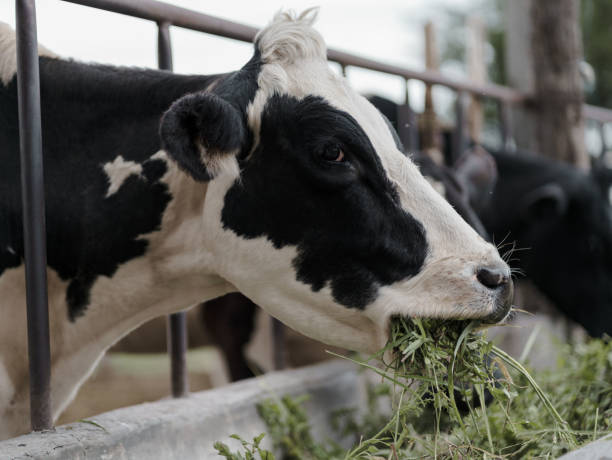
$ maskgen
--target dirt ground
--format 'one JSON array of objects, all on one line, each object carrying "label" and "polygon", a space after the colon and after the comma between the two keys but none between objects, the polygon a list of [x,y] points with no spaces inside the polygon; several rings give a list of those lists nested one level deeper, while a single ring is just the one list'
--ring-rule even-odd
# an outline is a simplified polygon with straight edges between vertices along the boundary
[{"label": "dirt ground", "polygon": [[[88,418],[97,414],[118,408],[166,398],[170,393],[170,365],[168,356],[164,353],[147,354],[127,353],[108,353],[93,374],[81,388],[75,399],[58,420],[58,425]],[[215,347],[204,347],[188,351],[187,359],[190,391],[199,391],[226,384],[228,380],[223,362]]]},{"label": "dirt ground", "polygon": [[[165,352],[165,318],[159,318],[142,326],[111,350],[104,358],[58,421],[58,425],[83,419],[118,408],[170,397],[170,359]],[[187,365],[189,373],[189,387],[192,392],[213,388],[229,383],[229,377],[223,357],[215,347],[208,344],[196,312],[190,311],[188,315],[189,337],[190,343],[194,343],[199,347],[188,350]],[[294,368],[334,358],[325,351],[329,349],[339,353],[343,350],[323,345],[285,328],[284,350],[287,367]],[[257,369],[268,371],[273,369],[273,356],[271,318],[260,311],[257,316],[255,334],[246,351],[247,356]],[[150,349],[155,353],[143,353]]]}]

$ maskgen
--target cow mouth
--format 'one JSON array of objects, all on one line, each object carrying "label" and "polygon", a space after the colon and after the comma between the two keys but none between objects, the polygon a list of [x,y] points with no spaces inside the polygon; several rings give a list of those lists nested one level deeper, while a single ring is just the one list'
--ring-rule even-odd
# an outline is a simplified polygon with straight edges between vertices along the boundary
[{"label": "cow mouth", "polygon": [[405,316],[394,315],[389,319],[388,330],[388,341],[384,350],[384,363],[394,363],[398,359],[402,359],[405,352],[398,347],[399,343],[405,344],[407,339],[417,344],[427,341],[436,343],[443,339],[449,339],[458,340],[463,333],[482,329],[486,323],[481,319],[454,319],[416,318]]},{"label": "cow mouth", "polygon": [[493,313],[484,318],[458,319],[442,318],[417,318],[401,315],[394,315],[389,318],[387,329],[387,342],[382,354],[384,363],[393,366],[405,358],[405,348],[401,349],[397,344],[401,343],[405,346],[407,335],[415,342],[422,341],[431,341],[435,343],[447,339],[458,342],[461,336],[468,333],[476,333],[481,332],[491,327],[507,324],[514,317],[515,311],[510,304],[505,304],[496,305]]}]

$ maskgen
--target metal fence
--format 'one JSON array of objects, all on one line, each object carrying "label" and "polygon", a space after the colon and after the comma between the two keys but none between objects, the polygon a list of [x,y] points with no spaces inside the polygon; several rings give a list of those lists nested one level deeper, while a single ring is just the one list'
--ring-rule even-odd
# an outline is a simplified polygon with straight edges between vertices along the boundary
[{"label": "metal fence", "polygon": [[[46,272],[46,244],[40,97],[35,0],[16,0],[17,68],[22,197],[25,253],[31,416],[32,429],[36,431],[51,428],[52,424],[50,400],[50,356]],[[530,96],[514,89],[494,84],[479,85],[470,81],[450,79],[434,71],[417,71],[385,63],[329,48],[328,59],[341,65],[343,74],[349,66],[362,68],[402,77],[407,86],[410,80],[418,80],[430,85],[441,85],[457,92],[455,139],[453,149],[460,152],[467,140],[465,124],[468,96],[494,99],[497,103],[502,144],[507,146],[511,135],[510,105],[529,103]],[[61,0],[153,21],[158,24],[158,63],[160,69],[173,70],[169,26],[175,26],[242,41],[252,42],[257,32],[256,28],[153,0]],[[186,394],[188,388],[185,357],[186,347],[185,313],[170,315],[168,325],[168,347],[171,358],[172,394],[176,397]],[[399,114],[406,122],[398,124],[400,136],[411,149],[416,147],[416,126],[407,96],[404,107],[409,109]],[[612,110],[584,105],[584,116],[601,124],[612,122]]]}]

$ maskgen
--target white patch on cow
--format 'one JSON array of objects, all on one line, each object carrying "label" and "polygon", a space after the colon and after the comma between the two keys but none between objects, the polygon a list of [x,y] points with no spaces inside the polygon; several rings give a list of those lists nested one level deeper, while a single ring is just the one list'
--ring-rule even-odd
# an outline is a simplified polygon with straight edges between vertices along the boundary
[{"label": "white patch on cow", "polygon": [[612,204],[612,186],[610,186],[608,190],[608,200],[611,206]]},{"label": "white patch on cow", "polygon": [[221,152],[208,152],[206,148],[200,144],[198,145],[200,152],[200,158],[209,173],[210,177],[216,177],[222,175],[228,175],[234,178],[240,177],[240,169],[238,164],[237,157],[239,150],[237,149],[233,151],[220,153]]},{"label": "white patch on cow", "polygon": [[314,293],[309,285],[296,281],[292,261],[296,258],[297,250],[292,246],[286,246],[278,250],[266,236],[248,239],[238,236],[233,231],[224,229],[221,220],[221,214],[227,189],[235,183],[228,175],[214,180],[209,183],[207,195],[207,203],[204,209],[203,231],[209,242],[213,264],[213,270],[225,279],[230,280],[237,289],[263,308],[267,312],[295,330],[322,342],[354,350],[369,351],[383,345],[386,340],[374,321],[356,309],[349,309],[335,302],[328,286]]},{"label": "white patch on cow", "polygon": [[107,176],[109,183],[109,187],[105,196],[106,199],[116,193],[127,178],[133,174],[139,176],[142,172],[142,165],[136,162],[131,161],[127,161],[119,154],[112,162],[108,162],[103,165],[103,169]]},{"label": "white patch on cow", "polygon": [[161,150],[157,152],[150,157],[151,160],[162,160],[166,162],[168,162],[168,156],[166,152],[162,150]]},{"label": "white patch on cow", "polygon": [[7,252],[13,255],[16,255],[16,253],[14,249],[10,246],[7,246],[6,249]]},{"label": "white patch on cow", "polygon": [[[0,81],[6,86],[12,80],[16,73],[17,68],[16,53],[16,37],[15,32],[12,27],[5,23],[0,21]],[[44,56],[57,58],[57,55],[43,46],[39,44],[38,49],[38,53],[40,56]]]}]

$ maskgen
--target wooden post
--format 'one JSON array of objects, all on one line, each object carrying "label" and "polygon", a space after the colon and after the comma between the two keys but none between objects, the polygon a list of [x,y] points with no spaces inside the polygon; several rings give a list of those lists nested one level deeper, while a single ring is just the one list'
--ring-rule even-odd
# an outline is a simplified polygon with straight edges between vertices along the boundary
[{"label": "wooden post", "polygon": [[[506,75],[509,85],[528,94],[534,94],[534,76],[531,49],[532,44],[531,37],[531,30],[530,11],[532,0],[512,0],[504,3],[505,49],[505,63]],[[536,114],[530,108],[520,105],[514,105],[511,109],[510,117],[513,121],[511,135],[515,141],[517,148],[526,150],[537,151],[537,146],[535,136],[535,122]]]},{"label": "wooden post", "polygon": [[[467,23],[467,60],[468,76],[471,81],[478,84],[484,84],[486,80],[486,67],[484,54],[485,40],[485,27],[482,20],[478,17],[474,16],[469,16]],[[481,136],[484,124],[482,102],[477,96],[472,95],[471,102],[468,114],[468,130],[470,139],[478,143],[481,143]]]},{"label": "wooden post", "polygon": [[417,119],[415,112],[412,109],[410,105],[409,86],[409,80],[405,80],[405,103],[397,106],[397,130],[399,138],[407,152],[415,152],[418,150],[419,146]]},{"label": "wooden post", "polygon": [[583,97],[582,84],[578,67],[582,56],[582,42],[579,21],[579,0],[538,0],[531,3],[532,47],[532,59],[534,67],[535,99],[537,112],[536,135],[538,150],[544,155],[574,164],[587,170],[590,164],[584,141],[584,124],[582,112]]},{"label": "wooden post", "polygon": [[453,138],[453,162],[457,160],[464,152],[468,142],[467,137],[467,101],[468,97],[465,91],[458,91],[457,96],[455,109],[456,115],[456,123]]},{"label": "wooden post", "polygon": [[[441,156],[439,152],[437,120],[433,104],[432,85],[426,85],[425,98],[425,105],[422,117],[422,125],[423,129],[422,140],[422,147],[424,151],[433,158],[437,162]],[[438,71],[439,67],[439,62],[435,30],[432,22],[427,22],[424,29],[425,35],[425,52],[426,70]]]}]

